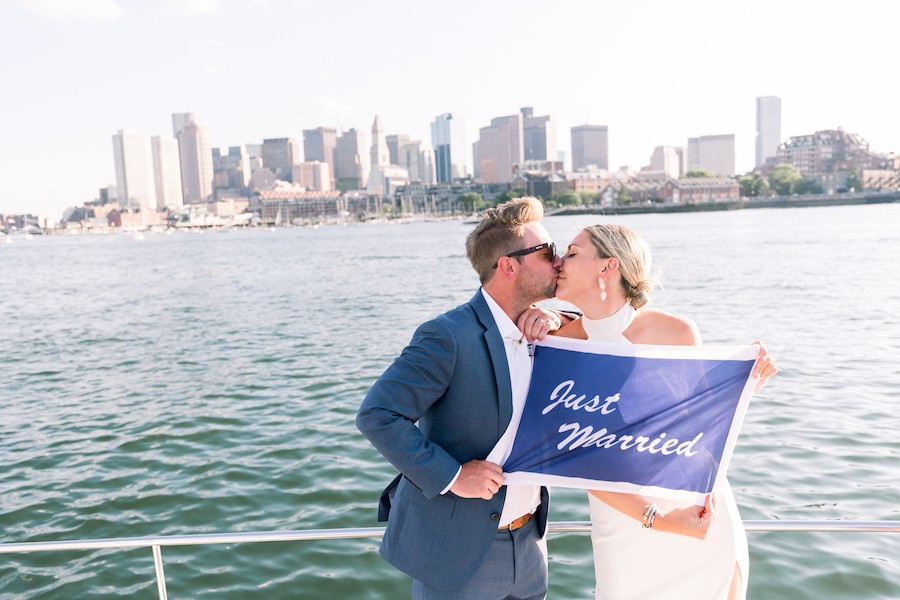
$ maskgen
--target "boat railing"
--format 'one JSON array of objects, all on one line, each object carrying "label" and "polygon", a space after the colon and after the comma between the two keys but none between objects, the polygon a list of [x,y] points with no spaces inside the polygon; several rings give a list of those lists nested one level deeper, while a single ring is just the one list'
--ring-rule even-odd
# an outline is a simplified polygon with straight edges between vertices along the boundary
[{"label": "boat railing", "polygon": [[[248,543],[375,538],[383,537],[384,527],[368,528],[352,528],[200,534],[83,540],[70,540],[0,544],[0,554],[57,551],[151,548],[153,554],[157,586],[160,600],[167,600],[167,594],[162,554],[162,547]],[[785,531],[798,532],[858,532],[900,533],[900,521],[761,520],[746,520],[742,522],[747,532]],[[567,533],[589,533],[591,529],[590,522],[552,522],[548,524],[548,534]]]}]

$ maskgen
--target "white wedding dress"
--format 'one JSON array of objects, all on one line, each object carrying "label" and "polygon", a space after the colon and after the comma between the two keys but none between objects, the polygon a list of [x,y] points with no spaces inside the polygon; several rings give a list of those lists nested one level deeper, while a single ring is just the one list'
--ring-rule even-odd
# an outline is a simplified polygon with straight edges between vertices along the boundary
[{"label": "white wedding dress", "polygon": [[[716,501],[716,516],[704,540],[642,528],[641,522],[614,509],[590,494],[592,538],[595,567],[597,600],[723,600],[727,598],[736,562],[740,568],[745,597],[749,570],[747,539],[728,480],[724,481],[714,492]],[[589,340],[630,343],[622,334],[634,318],[634,309],[627,303],[611,317],[598,320],[581,319]],[[654,499],[662,511],[682,505],[671,501]]]}]

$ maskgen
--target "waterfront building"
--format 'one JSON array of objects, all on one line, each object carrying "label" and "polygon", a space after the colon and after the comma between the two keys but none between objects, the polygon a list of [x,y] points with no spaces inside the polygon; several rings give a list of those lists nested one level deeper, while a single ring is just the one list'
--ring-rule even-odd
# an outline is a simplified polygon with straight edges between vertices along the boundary
[{"label": "waterfront building", "polygon": [[478,147],[480,180],[485,183],[502,183],[509,182],[513,176],[513,166],[524,161],[523,113],[518,113],[513,115],[494,118],[489,126],[481,128]]},{"label": "waterfront building", "polygon": [[292,175],[292,181],[296,184],[310,192],[324,192],[333,190],[330,167],[327,163],[316,160],[314,161],[306,161],[293,166]]},{"label": "waterfront building", "polygon": [[845,132],[841,127],[835,130],[820,130],[811,135],[793,136],[780,145],[774,164],[788,163],[794,165],[804,177],[841,172],[848,172],[855,169],[897,169],[897,158],[891,155],[879,154],[870,151],[868,142],[859,134]]},{"label": "waterfront building", "polygon": [[183,206],[183,192],[181,180],[180,157],[177,140],[168,136],[153,136],[151,140],[151,144],[154,172],[154,179],[156,194],[156,208],[161,210],[168,207],[177,208]]},{"label": "waterfront building", "polygon": [[551,115],[539,116],[534,116],[532,107],[523,107],[521,111],[523,116],[523,147],[525,160],[557,160],[556,124],[555,120]]},{"label": "waterfront building", "polygon": [[206,130],[199,122],[199,117],[194,113],[174,113],[173,118],[173,127],[174,135],[178,142],[181,167],[181,176],[184,204],[195,204],[208,202],[212,198],[214,171],[212,157],[212,150]]},{"label": "waterfront building", "polygon": [[267,190],[259,192],[259,200],[261,208],[261,218],[263,222],[293,224],[301,225],[345,218],[349,215],[347,199],[344,195],[336,191],[307,191],[297,186],[287,186],[271,190]]},{"label": "waterfront building", "polygon": [[112,136],[116,177],[118,203],[122,209],[137,209],[144,213],[155,212],[157,200],[156,194],[153,159],[153,153],[149,136],[139,131],[122,129]]},{"label": "waterfront building", "polygon": [[645,205],[660,201],[660,193],[662,182],[655,180],[644,180],[628,177],[630,178],[617,178],[607,181],[601,188],[598,194],[601,206],[607,207],[614,206]]},{"label": "waterfront building", "polygon": [[572,169],[576,171],[581,170],[593,165],[601,169],[609,169],[608,136],[608,127],[600,125],[586,125],[571,128],[571,141]]},{"label": "waterfront building", "polygon": [[677,178],[681,176],[682,171],[679,154],[676,148],[672,146],[656,146],[650,160],[650,170],[656,172],[660,172],[664,174],[664,178]]},{"label": "waterfront building", "polygon": [[219,148],[214,149],[214,182],[215,194],[217,198],[246,194],[249,190],[252,171],[250,163],[251,159],[245,146],[228,147],[227,152]]},{"label": "waterfront building", "polygon": [[389,154],[389,164],[398,165],[403,166],[401,159],[401,151],[402,147],[410,142],[409,134],[394,134],[385,136]]},{"label": "waterfront building", "polygon": [[413,182],[398,189],[394,196],[394,200],[401,213],[408,214],[459,214],[471,212],[471,207],[464,206],[459,199],[463,194],[472,193],[478,193],[488,205],[497,202],[500,195],[510,189],[509,183],[499,183],[491,184],[474,182],[470,180],[460,180],[452,183],[439,182],[432,185],[427,185],[420,182]]},{"label": "waterfront building", "polygon": [[683,204],[716,202],[738,200],[740,193],[740,187],[735,179],[727,177],[719,177],[715,178],[692,178],[670,179],[663,184],[658,193],[658,199],[668,204]]},{"label": "waterfront building", "polygon": [[364,133],[355,129],[350,129],[339,136],[336,141],[335,154],[335,178],[337,189],[343,191],[360,189],[368,180],[368,166],[367,153],[365,147]]},{"label": "waterfront building", "polygon": [[431,125],[431,142],[434,150],[436,178],[438,182],[450,183],[469,174],[467,156],[467,150],[464,121],[461,116],[450,113],[445,113],[436,117],[435,121]]},{"label": "waterfront building", "polygon": [[331,181],[328,189],[334,189],[334,178],[335,168],[334,168],[337,133],[335,128],[321,127],[315,129],[303,130],[303,136],[304,158],[305,162],[316,161],[323,162],[328,165]]},{"label": "waterfront building", "polygon": [[292,167],[300,162],[299,157],[299,148],[296,142],[293,138],[274,138],[272,139],[264,139],[261,149],[261,155],[263,166],[273,172],[278,180],[291,181]]},{"label": "waterfront building", "polygon": [[688,162],[687,171],[703,169],[711,171],[720,177],[729,177],[735,175],[735,134],[723,134],[721,135],[707,135],[688,139]]},{"label": "waterfront building", "polygon": [[775,157],[782,141],[781,136],[781,99],[773,96],[756,97],[756,122],[757,126],[756,141],[756,167],[762,166],[768,158]]}]

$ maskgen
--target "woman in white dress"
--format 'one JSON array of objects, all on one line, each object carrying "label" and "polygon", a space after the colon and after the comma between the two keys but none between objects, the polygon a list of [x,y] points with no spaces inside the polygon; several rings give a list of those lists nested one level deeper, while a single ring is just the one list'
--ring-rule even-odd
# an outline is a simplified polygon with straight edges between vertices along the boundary
[{"label": "woman in white dress", "polygon": [[[709,495],[705,506],[686,506],[665,500],[611,492],[590,491],[590,500],[596,580],[596,599],[601,600],[661,599],[720,600],[745,599],[748,574],[747,540],[730,486],[726,482]],[[626,226],[609,224],[591,226],[581,231],[568,246],[558,280],[557,297],[578,307],[584,316],[561,327],[555,335],[609,342],[664,345],[699,345],[702,339],[693,321],[646,306],[652,283],[650,277],[651,257],[646,243]],[[755,370],[760,388],[777,370],[761,344],[761,356]],[[647,529],[648,513],[651,505],[658,505],[658,511]]]}]

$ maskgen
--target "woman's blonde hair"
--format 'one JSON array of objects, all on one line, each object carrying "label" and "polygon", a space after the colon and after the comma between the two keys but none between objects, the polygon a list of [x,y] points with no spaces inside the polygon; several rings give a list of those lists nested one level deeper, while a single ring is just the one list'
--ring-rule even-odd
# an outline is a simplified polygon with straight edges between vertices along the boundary
[{"label": "woman's blonde hair", "polygon": [[539,200],[533,197],[520,197],[484,211],[482,219],[473,231],[466,238],[466,252],[471,264],[478,274],[482,285],[490,280],[496,271],[495,266],[499,258],[509,253],[522,249],[523,225],[530,222],[539,221],[543,218],[543,206]]},{"label": "woman's blonde hair", "polygon": [[650,274],[652,262],[649,246],[640,236],[626,226],[615,224],[597,224],[585,228],[600,258],[614,258],[618,260],[622,286],[629,302],[636,310],[649,302],[649,294],[656,281]]}]

